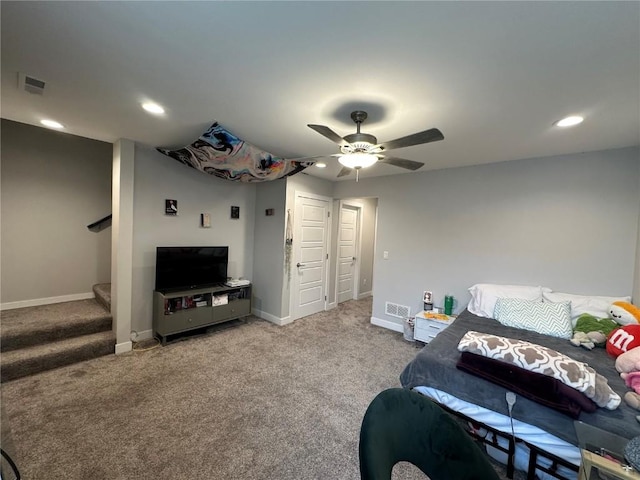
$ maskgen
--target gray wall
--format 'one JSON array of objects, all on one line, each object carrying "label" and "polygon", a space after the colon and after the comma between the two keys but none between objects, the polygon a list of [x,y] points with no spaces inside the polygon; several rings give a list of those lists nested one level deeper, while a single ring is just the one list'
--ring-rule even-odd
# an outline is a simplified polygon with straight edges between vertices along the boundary
[{"label": "gray wall", "polygon": [[85,226],[111,213],[111,180],[112,148],[111,144],[9,121],[3,119],[1,123],[1,230],[1,301],[3,305],[53,297],[91,296],[93,284],[110,282],[111,234],[110,227],[98,233],[90,232]]},{"label": "gray wall", "polygon": [[[637,306],[640,306],[640,205],[638,210],[639,212],[637,237],[635,262],[635,268],[634,285],[633,289],[632,298],[634,302]],[[639,178],[639,186],[638,203],[640,204],[640,175]]]},{"label": "gray wall", "polygon": [[372,293],[375,245],[376,231],[376,217],[378,198],[363,198],[358,200],[363,206],[363,222],[361,234],[362,238],[361,242],[359,284],[359,291],[360,297]]},{"label": "gray wall", "polygon": [[[152,328],[152,296],[155,280],[155,255],[157,246],[202,245],[229,245],[229,276],[252,279],[253,269],[254,229],[256,205],[256,186],[223,180],[192,169],[148,147],[136,145],[135,158],[133,274],[132,330],[145,333]],[[165,198],[178,200],[178,217],[164,215]],[[200,228],[200,213],[211,213],[212,228]],[[230,218],[230,206],[240,206],[240,219],[236,220]],[[255,295],[262,295],[256,290]]]},{"label": "gray wall", "polygon": [[[586,294],[615,295],[631,295],[638,242],[640,160],[638,147],[426,172],[421,174],[368,179],[358,182],[337,182],[334,191],[334,197],[378,196],[378,236],[374,269],[374,319],[399,325],[402,321],[384,314],[385,301],[410,306],[413,312],[420,309],[423,289],[433,290],[436,305],[442,304],[445,293],[453,293],[458,301],[456,311],[461,311],[469,300],[468,287],[479,282],[543,285],[558,291]],[[389,252],[389,260],[382,260],[384,250]]]},{"label": "gray wall", "polygon": [[[253,308],[262,316],[267,316],[273,320],[279,320],[282,316],[282,292],[286,273],[284,269],[284,251],[286,216],[286,179],[281,179],[276,181],[266,182],[256,185],[256,209],[255,214],[253,284],[254,294],[253,301]],[[274,216],[265,216],[265,210],[270,208],[274,209]]]},{"label": "gray wall", "polygon": [[[378,238],[373,265],[374,318],[399,325],[400,320],[384,315],[385,300],[420,309],[423,289],[433,289],[437,304],[448,291],[458,297],[458,312],[469,299],[466,289],[475,282],[542,284],[557,290],[584,294],[631,295],[640,302],[640,164],[638,147],[427,172],[420,174],[333,183],[302,174],[277,182],[259,185],[236,184],[199,173],[147,147],[136,146],[133,296],[133,330],[140,332],[150,330],[156,245],[227,244],[231,247],[230,275],[253,279],[255,307],[280,320],[289,316],[288,282],[283,273],[284,254],[277,246],[283,242],[286,208],[293,209],[295,190],[333,197],[378,202]],[[89,232],[85,226],[110,212],[112,145],[4,120],[2,125],[1,214],[1,300],[3,304],[89,293],[93,284],[110,281],[110,228],[98,234]],[[175,218],[163,215],[165,198],[177,198],[181,214]],[[212,213],[212,229],[199,228],[199,213]],[[229,219],[229,206],[241,206],[241,220]],[[275,217],[264,217],[264,208],[275,208]],[[381,260],[385,249],[390,255],[389,260]],[[369,277],[363,264],[361,279]]]}]

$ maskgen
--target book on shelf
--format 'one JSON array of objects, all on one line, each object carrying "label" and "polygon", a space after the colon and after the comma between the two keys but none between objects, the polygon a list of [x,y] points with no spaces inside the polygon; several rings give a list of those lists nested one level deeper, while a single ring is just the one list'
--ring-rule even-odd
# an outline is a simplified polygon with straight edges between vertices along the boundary
[{"label": "book on shelf", "polygon": [[229,279],[225,284],[226,286],[233,287],[247,286],[250,285],[250,281],[246,279]]},{"label": "book on shelf", "polygon": [[227,305],[228,303],[228,296],[227,294],[223,294],[221,295],[214,295],[212,298],[212,305],[214,306]]}]

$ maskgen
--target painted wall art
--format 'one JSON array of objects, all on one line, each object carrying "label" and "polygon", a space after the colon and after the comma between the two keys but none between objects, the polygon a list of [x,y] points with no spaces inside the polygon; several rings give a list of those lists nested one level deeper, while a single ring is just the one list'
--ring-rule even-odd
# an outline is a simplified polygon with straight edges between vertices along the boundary
[{"label": "painted wall art", "polygon": [[274,180],[300,172],[313,163],[285,159],[272,155],[238,138],[216,122],[199,138],[191,144],[176,150],[157,148],[158,151],[197,170],[228,180],[244,182],[258,182]]}]

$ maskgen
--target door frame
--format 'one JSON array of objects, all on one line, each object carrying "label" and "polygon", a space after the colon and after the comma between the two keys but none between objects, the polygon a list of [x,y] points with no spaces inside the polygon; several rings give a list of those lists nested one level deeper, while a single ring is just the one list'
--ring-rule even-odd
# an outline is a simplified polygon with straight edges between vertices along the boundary
[{"label": "door frame", "polygon": [[[300,261],[298,257],[298,251],[296,247],[296,239],[300,239],[301,229],[300,223],[295,221],[297,212],[298,203],[300,198],[306,198],[323,201],[327,202],[327,208],[328,216],[325,220],[326,236],[324,246],[326,254],[324,264],[323,262],[324,275],[323,286],[322,284],[324,298],[323,307],[323,311],[327,311],[329,302],[328,295],[328,288],[329,268],[331,257],[331,235],[332,233],[331,226],[333,214],[333,198],[302,191],[295,191],[294,197],[293,220],[294,218],[293,235],[294,240],[293,255],[291,261],[292,269]],[[289,309],[291,321],[294,321],[301,317],[297,316],[298,312],[294,301],[297,297],[298,292],[294,292],[294,280],[289,284]]]},{"label": "door frame", "polygon": [[360,290],[361,241],[363,218],[363,213],[364,205],[359,202],[347,199],[339,200],[337,225],[336,240],[336,250],[334,256],[335,277],[334,282],[335,287],[334,292],[335,306],[339,305],[338,298],[339,268],[339,257],[338,253],[340,237],[340,228],[342,220],[342,209],[346,207],[357,210],[355,249],[355,255],[356,259],[354,267],[352,295],[352,299],[358,299]]}]

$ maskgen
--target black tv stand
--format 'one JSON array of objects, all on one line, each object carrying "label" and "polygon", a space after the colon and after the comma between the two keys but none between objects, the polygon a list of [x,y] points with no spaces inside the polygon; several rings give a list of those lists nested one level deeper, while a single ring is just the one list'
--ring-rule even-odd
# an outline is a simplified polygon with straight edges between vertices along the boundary
[{"label": "black tv stand", "polygon": [[236,287],[230,287],[223,285],[169,292],[165,291],[154,291],[153,318],[153,326],[154,334],[165,346],[169,337],[178,335],[182,333],[244,317],[251,314],[251,285]]}]

